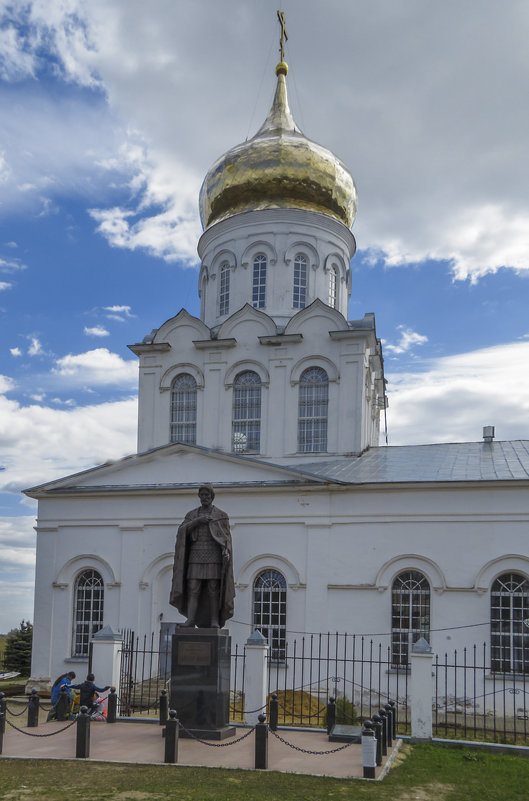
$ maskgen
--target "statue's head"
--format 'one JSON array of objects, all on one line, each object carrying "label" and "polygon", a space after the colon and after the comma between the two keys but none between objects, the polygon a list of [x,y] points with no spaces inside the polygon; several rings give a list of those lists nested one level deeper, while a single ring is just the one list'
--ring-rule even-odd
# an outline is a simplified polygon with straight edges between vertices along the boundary
[{"label": "statue's head", "polygon": [[207,504],[212,502],[215,496],[214,490],[211,484],[205,483],[199,487],[198,494],[201,501],[203,504],[204,502]]}]

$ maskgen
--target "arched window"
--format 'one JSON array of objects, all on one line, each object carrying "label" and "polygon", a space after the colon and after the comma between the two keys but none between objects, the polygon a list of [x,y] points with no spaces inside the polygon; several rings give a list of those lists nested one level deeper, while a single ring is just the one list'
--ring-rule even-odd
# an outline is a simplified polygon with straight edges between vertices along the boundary
[{"label": "arched window", "polygon": [[299,392],[298,441],[298,451],[303,452],[325,452],[327,448],[328,391],[328,377],[326,371],[319,367],[311,367],[303,372],[300,379]]},{"label": "arched window", "polygon": [[260,449],[261,399],[261,380],[258,374],[252,371],[245,371],[237,375],[234,382],[232,428],[232,448],[235,453],[258,453]]},{"label": "arched window", "polygon": [[491,593],[491,667],[492,671],[508,672],[524,674],[529,672],[529,582],[523,575],[516,573],[504,573],[493,582]]},{"label": "arched window", "polygon": [[392,666],[397,667],[406,667],[409,663],[409,653],[413,644],[423,636],[429,643],[430,633],[430,588],[426,577],[418,571],[410,570],[400,573],[394,580],[392,588]]},{"label": "arched window", "polygon": [[72,656],[89,657],[89,642],[93,635],[103,627],[104,588],[103,579],[97,571],[90,569],[82,572],[78,577],[75,583],[74,599],[73,643]]},{"label": "arched window", "polygon": [[258,254],[254,257],[253,266],[252,301],[253,308],[264,308],[266,300],[266,285],[267,257],[263,254]]},{"label": "arched window", "polygon": [[293,294],[293,307],[299,309],[305,308],[306,302],[307,274],[307,257],[301,253],[297,253],[294,259],[294,271]]},{"label": "arched window", "polygon": [[220,265],[219,272],[219,316],[223,316],[229,314],[230,278],[230,266],[228,262],[224,262]]},{"label": "arched window", "polygon": [[338,282],[338,272],[336,267],[332,266],[329,271],[328,280],[329,278],[328,290],[329,288],[328,299],[328,305],[332,308],[336,308],[337,304]]},{"label": "arched window", "polygon": [[286,613],[287,609],[286,598],[286,579],[278,570],[265,570],[258,575],[254,582],[253,589],[253,625],[268,641],[270,648],[270,658],[274,661],[284,661],[286,653]]},{"label": "arched window", "polygon": [[182,373],[173,380],[171,391],[171,408],[170,441],[191,444],[196,444],[197,385],[193,375]]}]

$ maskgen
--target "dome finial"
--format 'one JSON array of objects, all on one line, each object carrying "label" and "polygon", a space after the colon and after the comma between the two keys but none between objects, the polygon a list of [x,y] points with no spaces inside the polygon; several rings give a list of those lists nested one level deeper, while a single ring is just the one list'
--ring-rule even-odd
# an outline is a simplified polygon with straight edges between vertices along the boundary
[{"label": "dome finial", "polygon": [[281,74],[286,76],[288,72],[288,66],[284,59],[284,47],[285,41],[288,41],[288,35],[286,30],[286,26],[284,12],[277,10],[277,16],[281,27],[280,38],[280,61],[276,67],[275,71],[277,76],[281,75]]}]

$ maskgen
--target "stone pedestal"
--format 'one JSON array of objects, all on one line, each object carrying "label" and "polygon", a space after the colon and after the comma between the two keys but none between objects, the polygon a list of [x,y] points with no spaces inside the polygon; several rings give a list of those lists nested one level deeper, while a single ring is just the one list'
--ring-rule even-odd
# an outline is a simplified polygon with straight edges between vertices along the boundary
[{"label": "stone pedestal", "polygon": [[[172,637],[171,687],[170,698],[170,708],[176,710],[180,723],[194,735],[203,739],[224,739],[234,734],[235,729],[229,725],[230,679],[230,658],[231,642],[228,630],[224,629],[204,628],[200,629],[181,627]],[[180,736],[187,736],[185,731],[181,729]]]}]

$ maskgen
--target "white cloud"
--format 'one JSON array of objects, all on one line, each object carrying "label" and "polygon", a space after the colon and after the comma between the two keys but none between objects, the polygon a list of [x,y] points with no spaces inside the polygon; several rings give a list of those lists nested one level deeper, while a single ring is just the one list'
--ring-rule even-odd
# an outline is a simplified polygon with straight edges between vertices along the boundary
[{"label": "white cloud", "polygon": [[28,266],[15,259],[6,259],[0,258],[0,272],[5,273],[12,273],[17,271],[26,269]]},{"label": "white cloud", "polygon": [[387,373],[389,405],[388,413],[389,445],[477,440],[481,439],[483,425],[495,425],[497,439],[529,439],[529,374],[521,367],[529,363],[529,342],[516,342],[438,359],[417,372]]},{"label": "white cloud", "polygon": [[15,357],[20,357],[22,354],[22,352],[20,348],[19,347],[15,347],[9,349],[12,356]]},{"label": "white cloud", "polygon": [[122,314],[126,317],[130,318],[136,316],[131,313],[131,307],[128,305],[115,305],[111,306],[106,306],[102,308],[105,310],[117,314]]},{"label": "white cloud", "polygon": [[109,336],[109,331],[100,325],[97,325],[93,327],[84,327],[84,333],[89,336],[102,337]]},{"label": "white cloud", "polygon": [[5,517],[0,519],[0,596],[2,600],[0,607],[0,632],[6,633],[23,619],[33,620],[33,596],[35,553],[35,515],[16,517]]},{"label": "white cloud", "polygon": [[117,354],[113,353],[106,348],[99,348],[78,354],[69,354],[56,360],[56,365],[51,372],[55,375],[67,379],[67,383],[80,383],[90,385],[118,385],[132,388],[137,385],[138,375],[138,364],[136,360],[124,360]]},{"label": "white cloud", "polygon": [[12,288],[13,285],[11,283],[7,282],[0,281],[0,291],[6,290]]},{"label": "white cloud", "polygon": [[30,345],[28,349],[28,355],[32,356],[43,355],[43,350],[42,345],[38,337],[32,336],[30,339]]},{"label": "white cloud", "polygon": [[400,338],[397,344],[390,344],[383,340],[384,350],[387,352],[398,355],[408,352],[415,346],[425,344],[428,340],[428,336],[422,335],[403,325],[399,325],[397,328],[400,332]]}]

